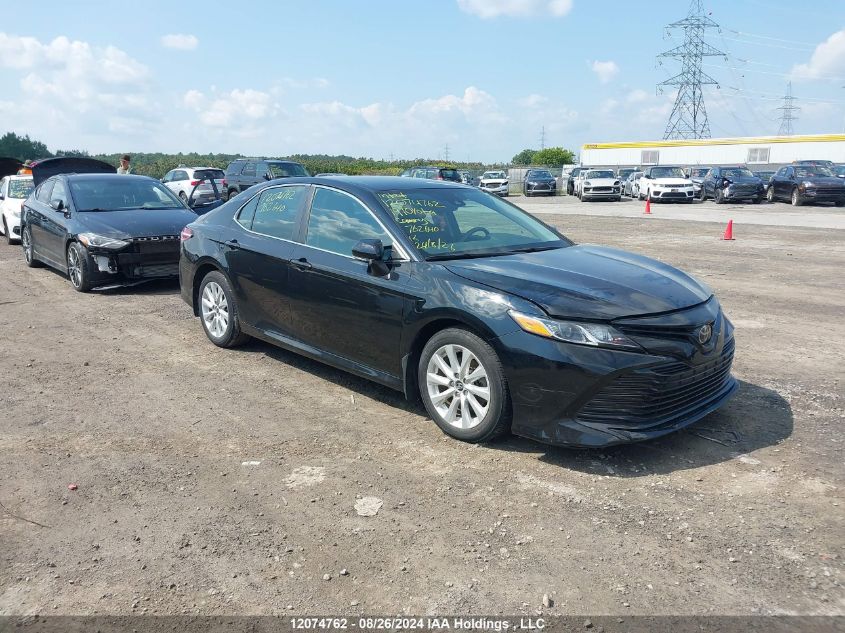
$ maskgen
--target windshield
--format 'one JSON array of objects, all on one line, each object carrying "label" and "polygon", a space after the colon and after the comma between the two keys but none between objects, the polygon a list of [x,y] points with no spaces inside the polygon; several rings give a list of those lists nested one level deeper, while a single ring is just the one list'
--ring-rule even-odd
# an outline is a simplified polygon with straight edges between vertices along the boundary
[{"label": "windshield", "polygon": [[835,174],[841,176],[841,175],[845,175],[845,165],[836,165],[834,169]]},{"label": "windshield", "polygon": [[819,166],[809,166],[805,167],[799,167],[795,168],[795,174],[798,178],[821,177],[832,177],[833,173],[827,168]]},{"label": "windshield", "polygon": [[722,176],[728,179],[747,178],[751,178],[755,177],[750,171],[750,170],[738,168],[732,169],[722,169]]},{"label": "windshield", "polygon": [[529,172],[528,176],[529,178],[548,179],[552,179],[553,177],[549,171],[545,170],[538,170]]},{"label": "windshield", "polygon": [[692,169],[690,173],[691,177],[699,177],[703,178],[708,173],[709,169],[710,168],[694,168],[696,169]]},{"label": "windshield", "polygon": [[482,179],[502,179],[506,178],[504,172],[500,171],[488,171],[483,174]]},{"label": "windshield", "polygon": [[602,178],[611,179],[615,179],[614,173],[610,170],[591,170],[585,173],[585,179],[598,179]]},{"label": "windshield", "polygon": [[184,209],[185,205],[166,188],[156,181],[139,178],[116,177],[105,179],[70,180],[70,191],[78,211],[110,211],[126,209]]},{"label": "windshield", "polygon": [[656,167],[651,170],[650,175],[653,178],[685,178],[685,175],[682,169],[678,167]]},{"label": "windshield", "polygon": [[442,188],[429,188],[399,192],[380,192],[378,196],[383,205],[392,215],[397,225],[426,259],[441,259],[502,254],[521,251],[569,246],[570,242],[526,213],[496,197],[475,189],[457,190]]},{"label": "windshield", "polygon": [[305,176],[309,176],[307,170],[301,165],[297,163],[268,163],[268,169],[272,178],[296,177]]},{"label": "windshield", "polygon": [[8,196],[11,198],[26,198],[31,192],[34,186],[32,178],[26,179],[13,179],[9,181],[9,192]]},{"label": "windshield", "polygon": [[225,175],[223,171],[219,169],[196,169],[193,174],[193,180],[199,180],[207,178],[219,179],[223,179]]},{"label": "windshield", "polygon": [[618,172],[618,177],[622,179],[624,179],[628,176],[636,171],[637,170],[631,169],[620,169]]}]

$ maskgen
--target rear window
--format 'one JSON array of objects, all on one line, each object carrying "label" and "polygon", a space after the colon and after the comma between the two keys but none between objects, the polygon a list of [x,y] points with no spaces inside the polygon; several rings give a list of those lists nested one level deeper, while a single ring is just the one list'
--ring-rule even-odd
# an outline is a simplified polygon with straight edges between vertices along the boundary
[{"label": "rear window", "polygon": [[309,174],[303,166],[297,163],[268,163],[268,170],[273,178],[309,176]]},{"label": "rear window", "polygon": [[223,179],[225,175],[223,171],[219,169],[201,169],[199,170],[195,170],[193,175],[193,179],[197,180],[207,178],[219,179]]},{"label": "rear window", "polygon": [[460,180],[460,175],[457,170],[451,169],[442,169],[441,174],[444,179],[453,180]]},{"label": "rear window", "polygon": [[26,198],[31,192],[33,188],[33,179],[14,179],[9,181],[9,198]]}]

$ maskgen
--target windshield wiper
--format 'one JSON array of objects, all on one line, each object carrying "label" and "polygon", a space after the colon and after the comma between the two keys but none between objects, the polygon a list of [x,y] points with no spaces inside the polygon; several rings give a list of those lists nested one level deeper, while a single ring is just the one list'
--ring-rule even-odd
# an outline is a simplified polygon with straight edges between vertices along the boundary
[{"label": "windshield wiper", "polygon": [[465,259],[489,257],[502,256],[511,254],[511,251],[492,251],[494,252],[470,253],[446,253],[429,256],[425,258],[425,261],[436,261],[458,259]]},{"label": "windshield wiper", "polygon": [[96,212],[109,211],[109,209],[99,208],[91,208],[87,209],[81,209],[78,211],[83,212]]},{"label": "windshield wiper", "polygon": [[555,245],[553,246],[540,246],[520,248],[511,249],[508,253],[524,253],[537,252],[556,249],[564,247],[559,245]]}]

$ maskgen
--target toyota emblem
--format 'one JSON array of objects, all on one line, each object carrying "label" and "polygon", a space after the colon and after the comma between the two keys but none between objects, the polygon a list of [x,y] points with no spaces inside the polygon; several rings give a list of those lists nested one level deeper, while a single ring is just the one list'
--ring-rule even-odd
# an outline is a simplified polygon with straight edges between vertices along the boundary
[{"label": "toyota emblem", "polygon": [[712,335],[712,326],[709,324],[705,324],[699,329],[698,334],[698,340],[701,345],[706,344],[710,339]]}]

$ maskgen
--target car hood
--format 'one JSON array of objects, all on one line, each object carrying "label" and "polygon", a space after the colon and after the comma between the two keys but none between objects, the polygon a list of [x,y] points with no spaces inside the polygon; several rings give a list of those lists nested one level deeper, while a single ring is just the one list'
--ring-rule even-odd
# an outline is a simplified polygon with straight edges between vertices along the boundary
[{"label": "car hood", "polygon": [[738,178],[730,178],[728,179],[731,184],[762,184],[762,179],[755,177],[740,177]]},{"label": "car hood", "polygon": [[674,311],[702,303],[713,295],[710,289],[678,269],[649,258],[617,249],[591,245],[580,245],[547,251],[449,262],[445,266],[454,274],[533,302],[553,317],[608,321],[613,319]]},{"label": "car hood", "polygon": [[0,206],[5,209],[13,212],[17,210],[18,214],[21,210],[24,199],[20,198],[8,198],[8,197],[4,200],[0,201]]},{"label": "car hood", "polygon": [[845,182],[839,178],[834,176],[832,177],[820,177],[798,178],[795,180],[802,182],[810,182],[818,186],[845,187]]},{"label": "car hood", "polygon": [[508,182],[508,178],[483,178],[479,180],[482,183],[503,183]]},{"label": "car hood", "polygon": [[684,178],[677,178],[668,177],[664,178],[655,178],[650,180],[657,184],[665,186],[687,186],[693,183],[691,180]]},{"label": "car hood", "polygon": [[74,173],[79,174],[102,173],[116,173],[116,168],[108,163],[95,159],[83,157],[58,157],[38,161],[32,164],[32,173],[35,186],[54,175]]},{"label": "car hood", "polygon": [[127,209],[127,210],[92,212],[77,212],[74,216],[80,226],[79,232],[91,232],[108,237],[123,239],[145,237],[178,235],[185,226],[197,219],[197,214],[187,209]]}]

